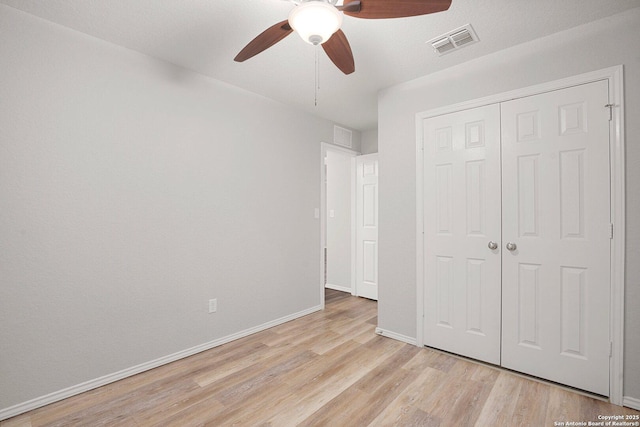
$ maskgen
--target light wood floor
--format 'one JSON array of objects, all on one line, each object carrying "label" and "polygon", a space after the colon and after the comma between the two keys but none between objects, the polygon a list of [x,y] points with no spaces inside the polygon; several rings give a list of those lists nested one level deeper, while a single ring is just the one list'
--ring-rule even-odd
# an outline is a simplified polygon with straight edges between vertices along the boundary
[{"label": "light wood floor", "polygon": [[551,385],[531,380],[497,369],[375,335],[377,306],[375,302],[328,290],[325,310],[199,354],[82,394],[3,422],[0,426],[187,426],[198,425],[295,426],[474,426],[553,426],[556,421],[596,421],[599,415],[640,414],[630,409],[615,406]]}]

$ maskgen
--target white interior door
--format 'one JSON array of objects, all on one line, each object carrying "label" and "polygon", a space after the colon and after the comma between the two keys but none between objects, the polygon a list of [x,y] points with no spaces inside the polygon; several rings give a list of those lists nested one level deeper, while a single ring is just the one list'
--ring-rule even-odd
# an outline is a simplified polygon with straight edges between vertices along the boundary
[{"label": "white interior door", "polygon": [[357,166],[356,191],[357,196],[356,205],[356,295],[374,300],[378,300],[378,154],[370,154],[357,157],[356,162]]},{"label": "white interior door", "polygon": [[500,363],[501,270],[500,133],[500,106],[497,104],[427,119],[423,123],[424,163],[424,269],[425,273],[424,326],[424,341],[426,345],[496,364]]},{"label": "white interior door", "polygon": [[609,131],[608,84],[603,81],[502,103],[503,213],[503,311],[502,366],[604,395],[609,395],[610,225]]}]

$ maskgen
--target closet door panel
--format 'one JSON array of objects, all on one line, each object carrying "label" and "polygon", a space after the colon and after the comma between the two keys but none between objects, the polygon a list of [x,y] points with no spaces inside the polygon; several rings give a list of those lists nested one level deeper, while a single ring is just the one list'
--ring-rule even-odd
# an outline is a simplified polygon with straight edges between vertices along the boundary
[{"label": "closet door panel", "polygon": [[501,103],[502,142],[503,258],[502,304],[503,312],[502,366],[603,395],[609,395],[609,315],[610,279],[609,120],[607,83],[603,81]]},{"label": "closet door panel", "polygon": [[[423,124],[424,161],[425,265],[425,294],[424,341],[426,345],[496,364],[500,364],[500,271],[500,176],[499,105],[485,107],[426,119]],[[493,250],[488,247],[489,242],[496,242],[498,249]]]}]

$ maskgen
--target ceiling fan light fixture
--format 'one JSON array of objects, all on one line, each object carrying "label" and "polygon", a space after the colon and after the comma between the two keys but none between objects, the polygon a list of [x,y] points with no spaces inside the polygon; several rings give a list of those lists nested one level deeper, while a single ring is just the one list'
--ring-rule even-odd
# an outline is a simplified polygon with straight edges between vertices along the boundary
[{"label": "ceiling fan light fixture", "polygon": [[336,7],[331,4],[321,0],[311,0],[295,7],[290,13],[288,19],[289,24],[300,36],[305,42],[315,45],[321,44],[325,42],[340,28],[343,19],[343,15]]}]

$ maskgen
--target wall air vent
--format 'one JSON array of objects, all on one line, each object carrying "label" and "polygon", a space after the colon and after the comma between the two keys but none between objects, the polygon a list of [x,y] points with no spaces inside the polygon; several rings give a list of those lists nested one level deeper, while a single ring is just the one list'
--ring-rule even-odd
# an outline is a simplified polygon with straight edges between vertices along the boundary
[{"label": "wall air vent", "polygon": [[466,25],[434,38],[428,41],[427,43],[431,44],[434,49],[440,56],[458,49],[462,47],[479,41],[479,40],[470,24]]},{"label": "wall air vent", "polygon": [[339,145],[348,148],[352,148],[352,131],[348,129],[335,125],[334,126],[334,141],[333,141],[335,145]]}]

